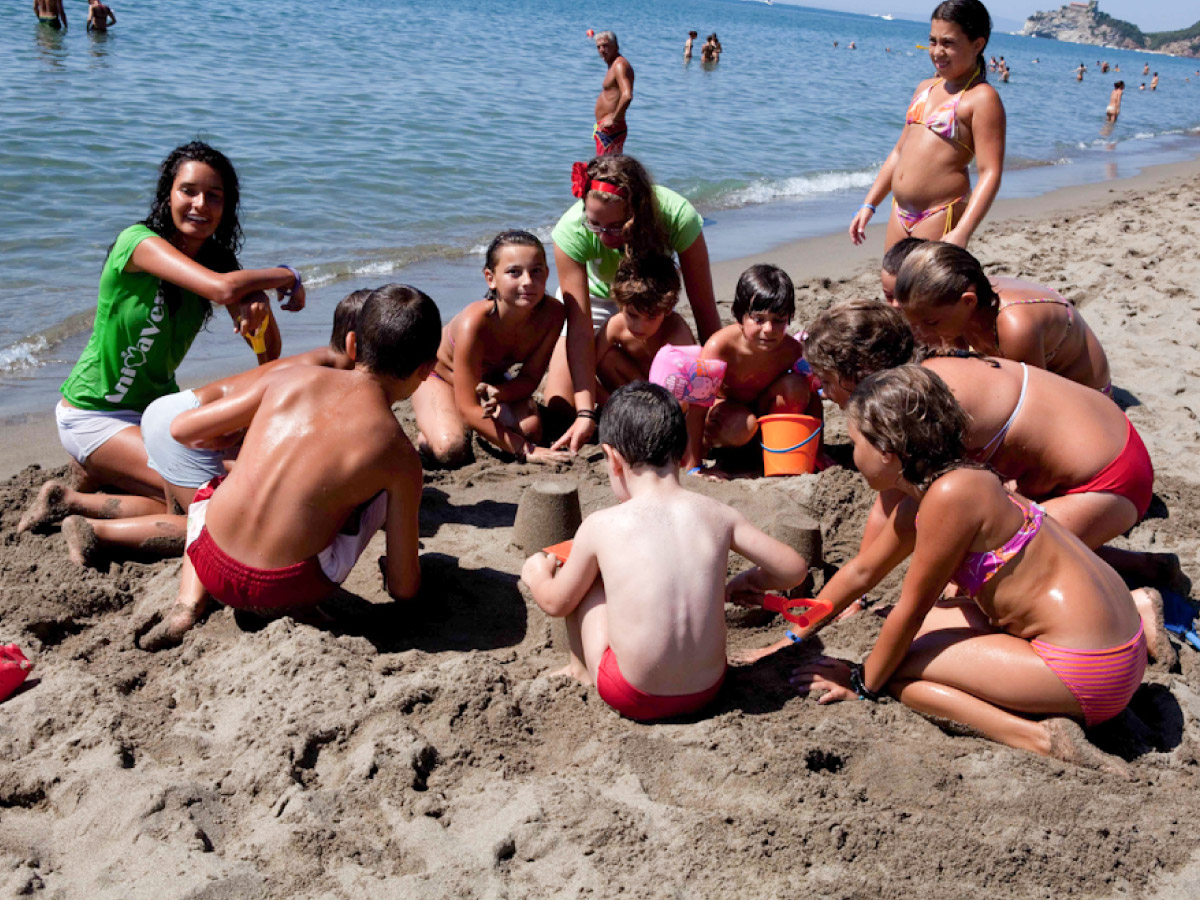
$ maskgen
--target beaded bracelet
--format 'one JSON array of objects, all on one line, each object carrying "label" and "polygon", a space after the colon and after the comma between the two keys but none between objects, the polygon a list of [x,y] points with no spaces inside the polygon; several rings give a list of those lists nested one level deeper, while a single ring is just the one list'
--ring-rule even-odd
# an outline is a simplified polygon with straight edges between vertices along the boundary
[{"label": "beaded bracelet", "polygon": [[858,663],[851,668],[850,673],[850,682],[851,688],[858,696],[861,699],[877,702],[883,697],[883,694],[872,691],[866,687],[863,676],[863,663]]}]

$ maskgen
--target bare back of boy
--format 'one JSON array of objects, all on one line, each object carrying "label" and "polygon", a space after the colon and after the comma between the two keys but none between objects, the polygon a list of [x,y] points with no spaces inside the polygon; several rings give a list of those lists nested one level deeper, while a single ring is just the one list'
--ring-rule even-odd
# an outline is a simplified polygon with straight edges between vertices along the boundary
[{"label": "bare back of boy", "polygon": [[421,490],[420,461],[392,413],[386,392],[368,372],[300,367],[263,379],[261,398],[247,432],[237,466],[209,502],[205,522],[214,541],[234,560],[262,569],[282,568],[311,558],[327,547],[354,511],[381,491],[387,491],[389,561],[402,535],[393,535],[393,523],[413,531],[411,544],[415,552],[416,510]]},{"label": "bare back of boy", "polygon": [[600,634],[584,625],[585,655],[593,678],[605,645],[611,647],[625,679],[644,692],[666,696],[690,694],[709,689],[722,675],[726,667],[725,586],[728,556],[740,514],[715,500],[676,487],[667,497],[641,496],[591,515],[577,533],[571,556],[593,557],[602,580],[607,625]]}]

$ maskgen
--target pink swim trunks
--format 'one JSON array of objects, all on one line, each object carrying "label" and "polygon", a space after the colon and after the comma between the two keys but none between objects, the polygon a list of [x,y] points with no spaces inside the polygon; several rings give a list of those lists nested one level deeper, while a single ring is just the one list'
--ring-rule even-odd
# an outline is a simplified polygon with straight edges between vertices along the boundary
[{"label": "pink swim trunks", "polygon": [[620,670],[614,653],[610,647],[605,651],[598,669],[596,685],[600,697],[620,714],[628,718],[639,721],[648,721],[690,714],[699,711],[714,699],[724,682],[724,672],[714,685],[707,689],[693,694],[669,696],[652,695],[637,689],[626,680]]}]

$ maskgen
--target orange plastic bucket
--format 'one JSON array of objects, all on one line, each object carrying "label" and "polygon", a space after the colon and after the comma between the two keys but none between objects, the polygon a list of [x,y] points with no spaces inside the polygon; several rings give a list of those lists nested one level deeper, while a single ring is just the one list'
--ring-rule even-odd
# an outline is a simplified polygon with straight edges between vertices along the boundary
[{"label": "orange plastic bucket", "polygon": [[765,476],[773,476],[807,474],[814,472],[819,444],[819,437],[823,429],[823,422],[816,417],[800,414],[781,413],[764,416],[758,419],[762,434],[763,466]]}]

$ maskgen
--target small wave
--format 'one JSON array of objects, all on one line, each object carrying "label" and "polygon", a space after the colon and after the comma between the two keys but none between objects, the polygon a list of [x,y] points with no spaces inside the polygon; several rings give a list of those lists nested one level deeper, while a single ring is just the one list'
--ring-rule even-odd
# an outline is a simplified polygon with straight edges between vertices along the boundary
[{"label": "small wave", "polygon": [[708,191],[700,190],[695,198],[705,205],[716,208],[732,208],[769,203],[773,201],[803,198],[870,186],[875,178],[875,170],[848,172],[830,172],[779,179],[759,179],[746,184],[715,186]]},{"label": "small wave", "polygon": [[386,275],[423,261],[431,259],[456,259],[464,257],[470,252],[463,246],[432,244],[375,250],[361,259],[331,261],[303,267],[301,273],[306,286],[312,287],[330,284],[340,279],[367,276]]},{"label": "small wave", "polygon": [[38,357],[48,349],[49,345],[45,338],[40,336],[23,341],[0,350],[0,373],[9,374],[37,367],[43,363]]},{"label": "small wave", "polygon": [[[1005,160],[1005,168],[1009,170],[1018,170],[1069,165],[1075,161],[1071,158],[1064,156],[1053,159],[1040,159],[1015,156],[1008,156]],[[1085,149],[1082,145],[1079,149]]]},{"label": "small wave", "polygon": [[[535,235],[539,240],[546,244],[550,244],[553,229],[550,225],[537,228],[531,229],[531,233]],[[490,243],[490,239],[487,243],[478,243],[471,247],[467,254],[474,256],[481,256],[485,254]]]}]

